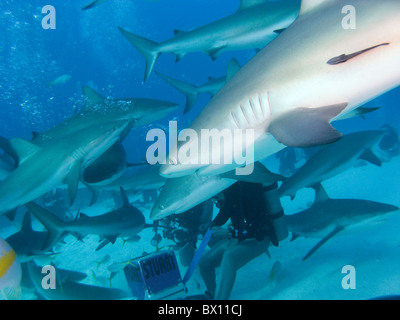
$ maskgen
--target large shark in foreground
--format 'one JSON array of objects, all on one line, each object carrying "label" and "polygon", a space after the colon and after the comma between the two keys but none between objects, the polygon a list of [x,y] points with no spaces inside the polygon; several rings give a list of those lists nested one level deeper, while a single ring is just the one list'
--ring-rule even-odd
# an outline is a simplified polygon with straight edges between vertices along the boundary
[{"label": "large shark in foreground", "polygon": [[146,59],[145,81],[149,77],[160,54],[166,52],[175,54],[178,60],[182,59],[184,55],[190,52],[203,52],[209,55],[214,59],[223,52],[227,51],[262,48],[277,36],[281,31],[289,26],[293,22],[297,15],[299,10],[299,1],[290,1],[283,4],[279,2],[272,2],[264,0],[241,0],[240,7],[237,12],[229,16],[194,30],[187,32],[176,30],[173,38],[164,42],[159,44],[136,35],[120,27],[118,28],[126,38]]},{"label": "large shark in foreground", "polygon": [[374,154],[371,148],[376,145],[385,132],[376,130],[374,131],[365,131],[348,134],[338,141],[322,148],[294,174],[289,178],[284,180],[279,190],[280,196],[289,195],[293,199],[298,190],[305,187],[317,187],[321,181],[328,179],[342,172],[355,164],[357,160],[362,159],[374,164],[380,166],[381,162],[378,157]]},{"label": "large shark in foreground", "polygon": [[72,233],[81,239],[90,234],[96,234],[103,238],[104,240],[98,249],[110,242],[114,243],[117,237],[129,237],[142,231],[145,226],[145,219],[142,213],[136,208],[130,205],[125,192],[121,187],[121,193],[124,205],[120,208],[108,213],[92,217],[80,214],[80,218],[74,221],[65,222],[60,219],[47,210],[33,202],[30,202],[25,205],[36,218],[45,226],[49,233],[42,249],[47,249],[52,247],[61,237],[67,233]]},{"label": "large shark in foreground", "polygon": [[[330,123],[372,99],[400,85],[400,66],[397,61],[400,54],[400,2],[396,0],[375,1],[371,0],[358,1],[354,0],[302,0],[299,18],[237,72],[202,111],[189,128],[196,131],[198,138],[183,142],[170,150],[169,161],[160,170],[161,174],[167,177],[176,177],[190,174],[196,171],[201,175],[210,175],[228,171],[244,163],[222,164],[212,164],[211,154],[223,162],[223,153],[215,142],[209,149],[197,153],[193,152],[183,160],[178,158],[179,150],[192,150],[203,144],[200,132],[205,129],[222,131],[239,129],[243,131],[242,141],[245,141],[245,130],[250,129],[254,134],[254,158],[247,161],[258,161],[280,150],[285,146],[298,147],[307,147],[332,143],[341,138],[342,134],[332,127]],[[342,9],[349,5],[356,9],[356,30],[348,29],[343,22],[349,18],[342,13]],[[245,152],[244,148],[237,148],[232,158],[237,160],[239,155]]]},{"label": "large shark in foreground", "polygon": [[312,207],[308,209],[293,215],[289,215],[285,216],[286,222],[289,230],[295,238],[299,236],[317,238],[322,238],[317,244],[303,259],[304,260],[308,258],[327,241],[338,233],[346,229],[359,227],[364,224],[367,225],[376,220],[381,220],[383,215],[393,212],[398,211],[398,207],[391,205],[372,201],[355,199],[330,199],[325,192],[321,185],[317,189],[315,201]]},{"label": "large shark in foreground", "polygon": [[75,199],[81,171],[89,165],[115,143],[120,139],[120,135],[128,125],[128,121],[115,121],[81,130],[76,132],[58,140],[54,140],[40,147],[27,141],[17,138],[10,139],[10,144],[14,149],[18,157],[19,166],[0,184],[0,212],[4,213],[39,197],[52,190],[62,184],[68,184],[70,203]]}]

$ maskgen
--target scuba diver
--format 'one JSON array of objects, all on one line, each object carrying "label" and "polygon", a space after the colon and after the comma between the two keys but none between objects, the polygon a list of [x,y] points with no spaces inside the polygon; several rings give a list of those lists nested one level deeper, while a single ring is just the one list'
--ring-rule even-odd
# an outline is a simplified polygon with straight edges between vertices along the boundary
[{"label": "scuba diver", "polygon": [[[212,246],[210,250],[203,255],[199,263],[201,275],[207,288],[206,294],[210,299],[223,300],[228,300],[236,278],[236,272],[250,261],[267,251],[270,243],[277,247],[279,242],[289,236],[285,222],[276,183],[266,186],[256,183],[238,182],[217,195],[217,207],[221,209],[209,227],[222,227],[230,218],[231,224],[228,235]],[[219,266],[221,266],[220,278],[217,286],[215,270]]]},{"label": "scuba diver", "polygon": [[[195,254],[197,241],[202,239],[207,230],[207,226],[211,223],[213,215],[213,203],[211,199],[201,203],[193,208],[183,213],[171,215],[160,221],[160,225],[163,229],[163,238],[171,240],[175,243],[176,249],[178,252],[178,256],[180,263],[184,266],[189,266]],[[161,235],[156,234],[153,245],[156,246],[161,240]]]}]

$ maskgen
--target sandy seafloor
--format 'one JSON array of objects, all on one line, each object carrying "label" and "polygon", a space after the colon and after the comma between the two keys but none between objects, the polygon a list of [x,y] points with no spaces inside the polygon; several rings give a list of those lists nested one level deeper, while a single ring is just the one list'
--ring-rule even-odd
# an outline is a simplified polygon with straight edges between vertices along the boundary
[{"label": "sandy seafloor", "polygon": [[[270,299],[363,299],[400,293],[400,234],[397,229],[400,224],[400,215],[398,211],[384,217],[381,222],[365,225],[361,228],[340,233],[331,239],[306,261],[302,261],[302,257],[317,243],[318,239],[299,238],[290,243],[290,236],[276,247],[269,248],[271,258],[264,254],[246,265],[238,272],[236,282],[231,295],[231,299],[259,300]],[[140,256],[143,252],[152,252],[156,249],[149,244],[154,234],[151,229],[145,229],[140,233],[141,239],[138,243],[125,243],[119,238],[114,245],[109,244],[98,252],[94,251],[99,242],[98,236],[93,235],[85,237],[82,243],[69,234],[65,239],[66,244],[58,245],[55,251],[61,252],[52,259],[44,258],[36,260],[39,265],[44,265],[52,261],[60,268],[85,272],[89,276],[81,282],[96,285],[110,287],[108,266],[115,262],[123,261]],[[398,172],[400,157],[396,157],[379,167],[366,163],[349,169],[333,178],[322,182],[330,198],[349,198],[366,199],[400,206],[400,189],[396,188],[398,181]],[[287,196],[281,199],[286,214],[292,214],[305,209],[311,205],[314,199],[314,191],[310,189],[301,189],[293,202]],[[356,271],[356,289],[343,289],[341,284],[344,276],[341,272],[344,265],[353,265]],[[197,268],[187,286],[189,295],[203,293],[205,288]],[[0,236],[4,238],[18,230],[21,217],[12,224],[1,217],[2,230]],[[111,287],[129,290],[122,270],[111,281]],[[93,213],[88,209],[84,212],[91,215],[95,212],[108,212],[114,208],[114,203],[110,201],[93,208]],[[33,292],[23,290],[22,299],[35,299]],[[282,267],[271,277],[271,268],[277,260]],[[98,263],[107,255],[111,256],[109,260],[98,267]],[[41,225],[35,220],[33,224],[35,230],[41,230]],[[140,208],[148,218],[150,207]],[[186,267],[180,266],[182,277],[186,271]],[[162,240],[160,247],[172,244]]]}]

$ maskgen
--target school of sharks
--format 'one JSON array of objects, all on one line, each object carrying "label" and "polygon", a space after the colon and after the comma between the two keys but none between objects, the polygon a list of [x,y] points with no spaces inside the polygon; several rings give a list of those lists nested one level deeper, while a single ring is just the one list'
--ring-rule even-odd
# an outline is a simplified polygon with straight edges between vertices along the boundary
[{"label": "school of sharks", "polygon": [[[314,238],[296,258],[304,264],[317,258],[330,239],[363,229],[372,230],[376,222],[398,214],[400,201],[380,201],[358,197],[337,197],[327,181],[355,169],[383,170],[386,165],[399,160],[400,146],[396,130],[377,121],[386,106],[370,103],[400,86],[400,0],[240,0],[234,13],[189,30],[178,30],[170,20],[171,37],[162,42],[152,41],[158,34],[144,34],[129,21],[121,19],[115,27],[121,44],[127,45],[125,55],[139,54],[137,65],[140,81],[134,86],[143,87],[153,78],[183,100],[182,104],[166,97],[111,97],[98,89],[94,83],[79,83],[81,108],[48,129],[40,131],[32,128],[32,139],[0,133],[0,232],[11,225],[14,231],[0,241],[0,299],[133,299],[128,289],[113,284],[112,280],[133,259],[151,250],[179,250],[162,237],[162,221],[172,215],[181,214],[209,200],[239,181],[269,185],[276,183],[283,207],[299,200],[306,188],[314,192],[311,200],[284,215],[290,237],[272,251],[285,255],[285,249],[304,240],[299,237]],[[215,65],[226,54],[232,54],[219,77],[207,74],[208,82],[188,82],[189,69],[179,78],[172,68],[158,68],[164,55],[175,55],[178,62],[198,53],[207,55]],[[155,128],[163,128],[166,141],[174,120],[187,135],[176,134],[175,142],[170,139],[163,150],[154,138],[153,161],[149,160],[150,149],[136,148],[127,143],[134,135],[138,144],[146,144],[146,133]],[[64,269],[56,265],[59,258],[76,255],[93,269],[109,264],[109,278],[103,281],[86,281],[91,277],[83,270]],[[204,130],[235,133],[232,146],[207,143]],[[79,7],[79,14],[83,15],[120,5],[118,1],[94,0]],[[43,260],[56,268],[58,288],[49,291],[43,288]],[[47,90],[57,90],[75,81],[71,75],[63,74],[47,84]],[[130,248],[129,261],[113,261],[104,250],[117,252],[121,246]],[[350,181],[339,187],[344,191],[358,189],[357,176],[352,175]],[[70,242],[90,246],[81,257],[78,250],[68,251]],[[383,187],[390,200],[400,193],[390,186]],[[234,56],[241,52],[252,52],[245,61]],[[271,271],[271,279],[281,271],[279,262]],[[212,97],[208,102],[200,99],[205,93]],[[151,24],[156,15],[140,22]],[[155,8],[163,1],[148,1]],[[393,243],[393,252],[397,251],[399,243]],[[190,120],[179,123],[183,115]],[[370,180],[370,189],[378,182]],[[269,260],[274,258],[266,247]],[[170,125],[158,126],[161,120]],[[277,281],[274,291],[280,289]],[[328,258],[336,259],[333,252]],[[207,148],[196,151],[205,144]]]}]

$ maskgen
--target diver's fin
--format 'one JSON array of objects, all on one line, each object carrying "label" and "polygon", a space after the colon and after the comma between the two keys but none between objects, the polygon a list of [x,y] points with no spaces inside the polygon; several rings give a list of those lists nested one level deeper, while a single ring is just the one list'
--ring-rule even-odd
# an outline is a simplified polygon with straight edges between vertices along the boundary
[{"label": "diver's fin", "polygon": [[275,138],[279,142],[291,147],[309,147],[332,143],[343,137],[341,133],[331,126],[330,121],[344,110],[349,103],[341,103],[333,105],[316,108],[300,108],[284,113],[273,119],[268,129],[268,130]]},{"label": "diver's fin", "polygon": [[133,34],[122,28],[118,27],[120,31],[129,42],[145,57],[146,61],[146,66],[144,78],[144,82],[147,80],[151,73],[158,58],[161,53],[159,49],[159,44],[150,40],[144,38]]},{"label": "diver's fin", "polygon": [[371,149],[367,149],[360,155],[359,159],[362,159],[367,161],[379,167],[383,166],[382,165],[382,163],[380,159],[375,155]]},{"label": "diver's fin", "polygon": [[314,253],[324,244],[330,239],[345,228],[342,227],[338,227],[335,229],[330,233],[318,242],[306,255],[302,260],[304,261],[307,259]]}]

